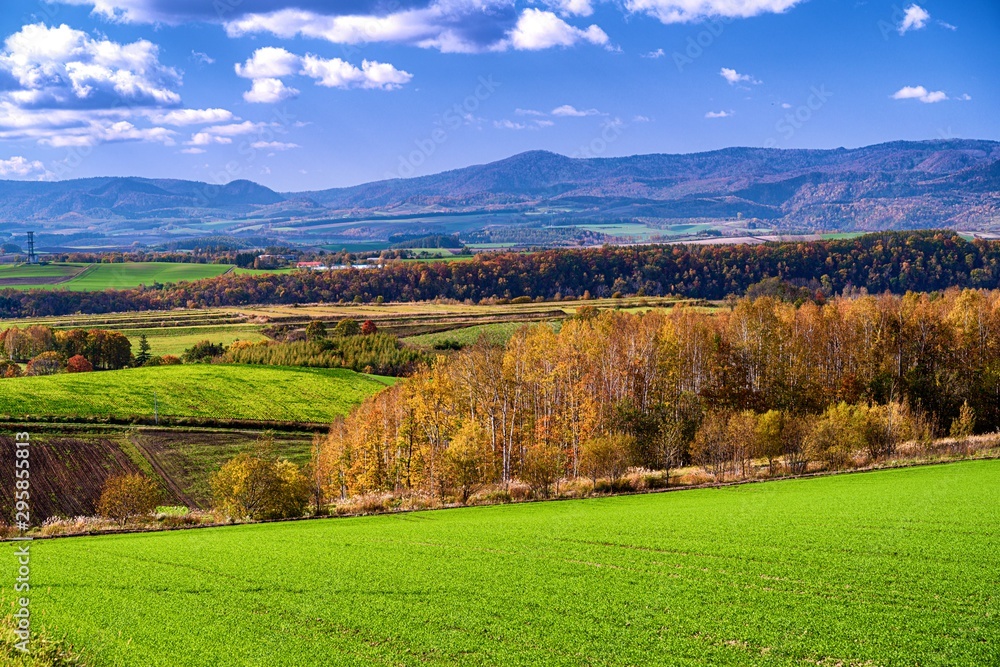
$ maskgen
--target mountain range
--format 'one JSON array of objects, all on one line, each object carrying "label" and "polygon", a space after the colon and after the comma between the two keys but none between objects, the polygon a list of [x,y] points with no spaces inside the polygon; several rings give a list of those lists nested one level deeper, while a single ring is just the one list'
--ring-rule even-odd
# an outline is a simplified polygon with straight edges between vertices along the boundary
[{"label": "mountain range", "polygon": [[187,223],[224,222],[215,229],[249,229],[274,228],[276,222],[291,230],[301,223],[313,224],[387,217],[479,213],[478,223],[490,224],[490,216],[559,213],[571,223],[615,220],[658,221],[755,219],[777,229],[865,230],[940,227],[985,230],[1000,224],[1000,142],[973,139],[886,143],[862,148],[825,150],[733,148],[694,154],[655,154],[608,158],[571,158],[545,151],[530,151],[495,162],[409,179],[396,179],[318,191],[282,193],[243,179],[220,186],[184,180],[109,177],[47,182],[0,181],[0,225],[41,228],[52,232],[127,228],[137,232],[184,228]]}]

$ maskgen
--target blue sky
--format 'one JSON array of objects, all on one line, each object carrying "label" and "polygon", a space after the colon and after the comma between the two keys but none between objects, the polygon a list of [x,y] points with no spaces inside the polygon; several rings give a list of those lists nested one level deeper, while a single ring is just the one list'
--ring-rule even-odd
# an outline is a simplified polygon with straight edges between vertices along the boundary
[{"label": "blue sky", "polygon": [[59,179],[109,175],[185,178],[219,183],[244,177],[283,191],[328,188],[399,176],[419,175],[499,159],[525,150],[544,149],[575,156],[611,156],[658,152],[695,152],[736,145],[811,148],[853,147],[899,139],[971,138],[1000,139],[1000,76],[1000,4],[993,0],[895,2],[832,0],[117,0],[5,0],[0,27],[0,178]]}]

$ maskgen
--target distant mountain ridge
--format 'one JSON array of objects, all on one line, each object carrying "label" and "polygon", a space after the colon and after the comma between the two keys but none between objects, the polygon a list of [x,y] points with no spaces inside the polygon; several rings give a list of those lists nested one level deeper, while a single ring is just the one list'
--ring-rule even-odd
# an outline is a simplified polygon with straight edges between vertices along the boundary
[{"label": "distant mountain ridge", "polygon": [[571,158],[545,151],[531,151],[493,162],[415,178],[379,181],[351,187],[283,194],[244,179],[219,186],[184,180],[107,177],[51,182],[0,181],[0,220],[21,225],[36,221],[51,229],[108,221],[141,221],[144,226],[166,221],[257,218],[334,220],[369,215],[459,211],[520,212],[565,207],[581,219],[635,219],[656,220],[741,217],[762,219],[777,227],[871,230],[945,226],[984,229],[1000,224],[1000,142],[980,140],[896,141],[862,148],[829,150],[732,148],[693,154],[654,154],[612,158]]}]

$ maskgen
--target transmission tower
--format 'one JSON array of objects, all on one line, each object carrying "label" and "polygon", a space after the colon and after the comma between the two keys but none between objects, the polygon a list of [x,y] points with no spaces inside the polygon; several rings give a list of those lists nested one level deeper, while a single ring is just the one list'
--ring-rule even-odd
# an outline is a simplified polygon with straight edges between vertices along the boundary
[{"label": "transmission tower", "polygon": [[27,234],[28,238],[27,242],[28,248],[28,263],[33,264],[37,263],[37,257],[35,253],[34,244],[34,232],[30,230]]}]

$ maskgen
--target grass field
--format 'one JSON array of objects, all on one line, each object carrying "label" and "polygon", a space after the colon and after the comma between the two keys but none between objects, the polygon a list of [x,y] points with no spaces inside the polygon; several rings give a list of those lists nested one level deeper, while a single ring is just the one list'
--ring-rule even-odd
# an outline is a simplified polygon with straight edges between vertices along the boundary
[{"label": "grass field", "polygon": [[[34,543],[31,562],[33,623],[86,649],[92,665],[507,665],[860,665],[982,666],[1000,664],[1000,581],[1000,462],[985,461],[674,493],[136,535],[78,538]],[[9,605],[14,592],[4,586],[0,604]]]},{"label": "grass field", "polygon": [[[423,347],[432,347],[436,344],[454,340],[464,346],[476,343],[481,336],[485,336],[491,343],[503,345],[526,323],[514,322],[497,323],[480,325],[461,328],[440,332],[420,335],[403,338],[403,342]],[[550,323],[557,332],[561,322]]]},{"label": "grass field", "polygon": [[17,378],[0,381],[0,415],[20,416],[149,416],[154,414],[154,391],[158,415],[165,417],[190,417],[268,421],[325,422],[345,413],[362,400],[386,386],[382,380],[343,369],[316,369],[255,366],[193,364],[77,374]]},{"label": "grass field", "polygon": [[260,325],[240,324],[238,325],[217,325],[182,327],[161,327],[130,329],[119,329],[131,340],[134,354],[138,352],[139,336],[146,335],[153,355],[173,355],[180,356],[183,352],[197,343],[206,340],[227,346],[238,340],[256,342],[267,338],[260,332]]},{"label": "grass field", "polygon": [[[157,283],[172,283],[216,277],[232,269],[232,265],[158,262],[126,262],[128,263],[82,265],[64,264],[40,265],[36,266],[16,265],[0,267],[0,288],[13,287],[20,289],[63,289],[75,291],[95,291],[107,289],[124,289]],[[36,283],[28,278],[38,278]]]}]

